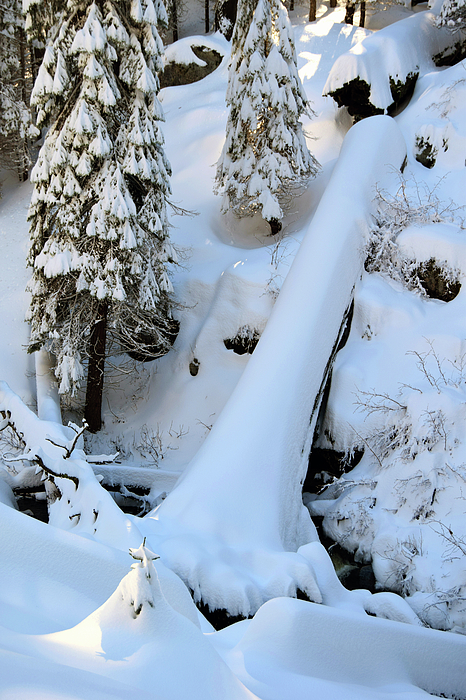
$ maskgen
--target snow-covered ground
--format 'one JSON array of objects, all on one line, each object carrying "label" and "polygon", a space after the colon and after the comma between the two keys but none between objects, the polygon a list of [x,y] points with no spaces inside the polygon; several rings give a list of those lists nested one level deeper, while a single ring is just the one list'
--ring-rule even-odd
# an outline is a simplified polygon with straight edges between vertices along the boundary
[{"label": "snow-covered ground", "polygon": [[[86,453],[120,453],[117,465],[95,467],[107,479],[135,471],[134,481],[149,488],[152,508],[184,472],[179,488],[145,518],[124,518],[80,459],[69,460],[81,480],[80,490],[52,512],[53,528],[13,509],[11,470],[0,483],[0,700],[126,698],[135,692],[142,698],[301,700],[307,698],[405,700],[435,695],[466,698],[466,637],[424,627],[415,613],[435,628],[465,631],[464,592],[464,408],[464,290],[448,303],[422,297],[410,275],[415,266],[433,258],[459,282],[466,274],[461,212],[443,211],[453,199],[452,211],[465,202],[464,64],[422,74],[409,107],[386,129],[377,160],[369,138],[378,128],[359,124],[335,169],[351,118],[321,93],[334,62],[371,32],[342,24],[344,7],[331,11],[322,3],[316,24],[307,24],[305,6],[292,12],[300,75],[316,116],[305,123],[310,148],[321,164],[322,171],[285,220],[283,239],[265,238],[259,228],[240,229],[219,213],[220,199],[213,194],[214,167],[222,148],[227,114],[225,104],[229,44],[217,35],[195,38],[225,55],[219,69],[198,83],[162,90],[166,150],[173,169],[173,201],[194,216],[172,216],[171,236],[184,261],[173,273],[181,329],[172,352],[125,375],[110,374],[104,405],[104,431],[86,440]],[[418,211],[417,197],[429,192],[433,209],[404,222],[395,245],[389,237],[395,226],[383,228],[382,271],[362,272],[362,251],[332,274],[335,304],[329,304],[328,315],[343,314],[351,295],[351,273],[357,283],[351,337],[336,359],[322,443],[339,451],[367,448],[357,468],[309,504],[311,511],[324,516],[325,529],[364,560],[372,558],[378,583],[407,595],[410,605],[390,592],[346,591],[339,582],[304,510],[295,503],[299,477],[289,484],[282,453],[265,489],[267,463],[253,475],[247,453],[269,442],[271,455],[306,438],[305,429],[280,422],[280,410],[298,426],[305,410],[285,396],[287,384],[296,388],[308,353],[312,368],[323,371],[316,359],[328,353],[338,329],[309,338],[302,317],[307,306],[318,320],[316,288],[306,280],[306,253],[337,248],[335,230],[320,231],[330,213],[341,237],[351,210],[364,232],[369,224],[376,179],[392,201],[405,148],[409,158],[400,183]],[[25,352],[27,210],[31,187],[5,182],[0,203],[0,232],[5,259],[0,268],[0,377],[32,408],[35,404],[34,362]],[[216,580],[235,595],[245,592],[252,612],[268,597],[305,591],[315,603],[281,597],[266,602],[254,616],[216,633],[196,609],[184,584],[166,563],[192,585],[214,588]],[[272,313],[272,320],[254,356],[235,354],[223,341],[262,334]],[[422,137],[437,151],[435,165],[429,170],[414,159]],[[293,349],[280,339],[281,316],[291,321],[299,303]],[[97,526],[76,515],[87,501],[102,516]],[[152,562],[149,549],[128,554],[128,547],[139,548],[143,536],[162,559]],[[301,389],[316,392],[323,378],[310,372]],[[381,172],[391,162],[395,168],[386,177],[365,178],[369,164]],[[190,51],[185,38],[171,53],[183,57]],[[250,440],[228,432],[230,427],[251,431]],[[270,501],[278,496],[289,499],[270,513]],[[296,262],[277,304],[277,294],[296,256]],[[2,387],[2,410],[15,399]],[[197,484],[196,503],[187,503],[192,482]],[[40,447],[52,459],[59,459],[45,440]],[[358,132],[368,136],[357,153]],[[235,611],[248,612],[240,595]],[[381,18],[371,17],[369,25],[379,29]],[[75,405],[64,409],[76,420]],[[219,497],[215,509],[203,504]],[[255,444],[257,425],[265,429]],[[241,423],[241,408],[251,403]]]}]

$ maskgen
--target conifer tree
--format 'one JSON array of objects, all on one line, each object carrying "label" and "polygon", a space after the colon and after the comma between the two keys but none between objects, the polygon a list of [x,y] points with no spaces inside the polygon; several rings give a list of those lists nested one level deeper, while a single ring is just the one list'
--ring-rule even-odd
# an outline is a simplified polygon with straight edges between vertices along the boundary
[{"label": "conifer tree", "polygon": [[31,81],[28,75],[29,54],[27,47],[24,29],[24,22],[21,12],[20,0],[3,0],[0,4],[0,159],[2,166],[16,172],[20,181],[27,179],[29,163],[28,145],[27,141],[31,128],[31,117],[28,105],[30,92],[32,87]]},{"label": "conifer tree", "polygon": [[226,139],[217,169],[216,180],[217,190],[223,189],[222,212],[232,209],[238,217],[260,213],[271,225],[272,233],[279,232],[284,211],[292,196],[305,186],[318,169],[318,161],[308,152],[299,117],[308,111],[307,101],[298,74],[292,29],[286,9],[280,0],[240,0],[232,42],[232,51],[226,100],[230,109],[226,131]]},{"label": "conifer tree", "polygon": [[[115,339],[123,350],[140,350],[139,341],[150,344],[152,352],[165,353],[174,339],[167,264],[175,259],[168,235],[166,200],[169,193],[170,166],[165,156],[159,122],[164,118],[157,94],[159,85],[157,74],[162,68],[162,44],[156,27],[167,22],[162,0],[66,0],[56,2],[55,24],[51,25],[44,56],[31,98],[38,111],[38,126],[50,126],[31,177],[35,185],[29,212],[31,240],[28,261],[33,270],[31,285],[31,352],[46,345],[57,357],[56,373],[61,393],[74,393],[83,378],[88,361],[85,417],[92,432],[101,427],[101,405],[105,354],[109,338]],[[48,9],[46,0],[39,0],[29,16],[29,29],[34,32],[34,22]]]}]

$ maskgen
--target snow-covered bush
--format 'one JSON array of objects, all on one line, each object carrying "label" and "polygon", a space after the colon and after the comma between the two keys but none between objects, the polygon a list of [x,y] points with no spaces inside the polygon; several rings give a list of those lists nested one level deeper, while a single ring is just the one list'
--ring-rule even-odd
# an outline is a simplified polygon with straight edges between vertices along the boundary
[{"label": "snow-covered bush", "polygon": [[[464,569],[466,453],[463,438],[466,398],[465,352],[463,327],[465,251],[462,228],[452,223],[460,212],[442,204],[434,191],[424,192],[415,184],[404,181],[394,197],[379,193],[379,206],[369,244],[366,270],[356,290],[353,322],[347,344],[337,357],[327,409],[318,445],[350,454],[356,450],[364,453],[357,465],[335,481],[308,506],[312,514],[324,516],[324,530],[360,561],[372,563],[378,587],[402,593],[422,619],[433,627],[464,632],[466,628]],[[457,295],[448,303],[429,299],[424,290],[425,272],[434,259],[439,273],[457,284]]]},{"label": "snow-covered bush", "polygon": [[396,397],[374,392],[359,392],[357,406],[372,418],[370,430],[354,435],[355,444],[365,450],[364,457],[354,470],[333,483],[328,494],[336,499],[310,503],[311,512],[324,514],[324,527],[327,534],[340,543],[360,561],[371,561],[379,587],[397,592],[407,597],[415,610],[427,624],[443,629],[466,630],[466,587],[462,573],[466,553],[464,520],[466,475],[462,428],[465,419],[466,391],[465,357],[441,358],[431,342],[426,351],[412,353],[418,369],[416,384],[403,386]]},{"label": "snow-covered bush", "polygon": [[435,191],[424,191],[415,183],[415,195],[414,199],[406,180],[401,176],[400,188],[393,194],[377,190],[377,211],[366,247],[366,255],[365,270],[370,273],[379,272],[402,284],[411,291],[416,291],[423,296],[427,295],[426,275],[429,271],[443,278],[446,294],[457,285],[460,272],[442,261],[431,260],[421,263],[407,254],[399,245],[397,239],[401,232],[412,226],[420,226],[430,223],[453,222],[459,220],[462,210],[441,202]]},{"label": "snow-covered bush", "polygon": [[217,168],[216,181],[217,191],[223,190],[222,211],[232,210],[238,216],[250,216],[258,213],[271,224],[272,233],[277,233],[281,228],[280,220],[292,197],[303,189],[318,170],[317,160],[308,152],[299,117],[310,110],[297,71],[296,56],[291,25],[285,8],[280,0],[241,0],[232,41],[232,54],[227,92],[227,103],[230,109],[226,130],[226,139]]},{"label": "snow-covered bush", "polygon": [[[77,0],[63,8],[49,32],[49,40],[31,98],[38,111],[37,125],[50,127],[31,178],[35,185],[29,212],[31,238],[28,261],[33,270],[30,292],[31,350],[45,346],[57,355],[56,373],[61,393],[74,392],[84,375],[84,362],[88,360],[87,420],[92,430],[100,428],[100,399],[107,330],[120,347],[139,351],[149,336],[152,356],[156,345],[162,355],[174,342],[170,303],[171,284],[167,275],[167,264],[176,258],[168,237],[166,202],[169,191],[170,167],[163,151],[163,139],[158,123],[164,118],[157,96],[158,85],[157,72],[162,69],[162,45],[156,26],[167,22],[164,6],[158,1],[94,2]],[[36,15],[30,11],[29,22],[32,32]]]}]

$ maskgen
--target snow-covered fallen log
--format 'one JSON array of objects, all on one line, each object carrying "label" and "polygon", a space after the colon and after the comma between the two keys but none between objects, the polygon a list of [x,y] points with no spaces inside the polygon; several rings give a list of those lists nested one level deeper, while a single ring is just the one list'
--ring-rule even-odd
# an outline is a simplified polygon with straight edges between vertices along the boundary
[{"label": "snow-covered fallen log", "polygon": [[349,113],[357,119],[388,112],[411,94],[419,75],[434,69],[435,63],[442,64],[448,57],[465,48],[466,42],[466,35],[464,31],[458,31],[453,34],[447,27],[437,27],[435,15],[431,12],[421,12],[384,28],[376,33],[368,36],[345,53],[339,56],[331,69],[323,91],[324,96],[331,95],[339,107],[347,106]]},{"label": "snow-covered fallen log", "polygon": [[320,394],[351,296],[363,262],[361,251],[371,215],[376,183],[389,190],[406,155],[405,142],[394,120],[380,115],[356,125],[347,135],[335,170],[284,284],[266,328],[234,392],[203,445],[168,498],[139,524],[154,549],[194,592],[195,597],[215,609],[224,608],[231,614],[252,615],[265,600],[273,597],[295,595],[299,588],[312,600],[322,599],[309,564],[296,550],[317,537],[301,495]]},{"label": "snow-covered fallen log", "polygon": [[50,420],[40,420],[10,388],[6,382],[0,380],[0,430],[11,429],[15,434],[22,448],[18,455],[3,458],[13,475],[21,472],[24,462],[35,465],[45,484],[50,524],[87,536],[109,545],[125,550],[130,546],[137,546],[143,540],[136,527],[121,511],[110,496],[100,485],[90,464],[86,462],[84,452],[75,446],[81,431]]}]

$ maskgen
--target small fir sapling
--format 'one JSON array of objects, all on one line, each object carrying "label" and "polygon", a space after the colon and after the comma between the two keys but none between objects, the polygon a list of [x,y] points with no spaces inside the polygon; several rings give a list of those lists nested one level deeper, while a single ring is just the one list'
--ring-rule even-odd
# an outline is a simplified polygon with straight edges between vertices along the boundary
[{"label": "small fir sapling", "polygon": [[292,196],[301,192],[318,170],[318,163],[308,150],[300,121],[301,115],[310,113],[305,94],[297,72],[296,57],[292,30],[286,9],[280,0],[241,0],[232,40],[232,53],[226,99],[230,110],[226,130],[226,140],[218,163],[216,177],[216,192],[223,191],[222,213],[232,210],[237,217],[250,216],[258,213],[270,224],[272,235],[281,230],[281,220]]},{"label": "small fir sapling", "polygon": [[[29,212],[30,230],[29,265],[34,269],[30,286],[31,352],[44,346],[55,353],[60,393],[74,393],[84,376],[87,360],[88,374],[85,416],[91,431],[99,430],[104,366],[108,335],[124,350],[139,350],[147,337],[162,355],[173,343],[173,325],[167,264],[176,260],[168,235],[166,203],[170,190],[170,167],[166,158],[159,123],[164,117],[157,95],[163,48],[156,26],[166,24],[166,12],[161,0],[128,0],[124,2],[77,0],[62,7],[55,24],[50,27],[48,42],[31,98],[38,112],[38,126],[50,126],[32,174],[34,189]],[[34,36],[35,25],[42,3],[33,3],[28,16],[30,30]]]}]

